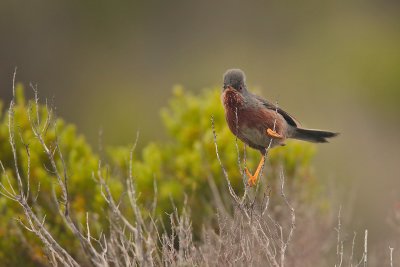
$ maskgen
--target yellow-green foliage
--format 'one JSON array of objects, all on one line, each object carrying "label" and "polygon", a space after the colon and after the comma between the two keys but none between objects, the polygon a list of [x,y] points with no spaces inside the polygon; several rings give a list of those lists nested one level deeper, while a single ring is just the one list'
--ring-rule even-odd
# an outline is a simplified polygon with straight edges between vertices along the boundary
[{"label": "yellow-green foliage", "polygon": [[[146,146],[133,164],[133,174],[136,178],[139,190],[143,199],[151,200],[153,187],[153,178],[157,181],[159,192],[159,201],[158,210],[164,212],[170,209],[170,196],[177,205],[182,204],[185,193],[191,207],[195,212],[191,215],[195,226],[216,212],[213,208],[212,197],[207,179],[213,179],[219,188],[226,190],[226,183],[216,155],[211,124],[211,117],[213,116],[219,149],[219,153],[235,190],[239,193],[243,190],[243,182],[238,165],[238,159],[235,138],[227,126],[220,98],[220,88],[206,89],[195,95],[178,86],[173,89],[173,96],[167,108],[162,109],[161,113],[164,124],[170,137],[169,141],[162,143],[151,143]],[[289,185],[300,184],[303,191],[304,199],[315,199],[321,187],[313,176],[310,164],[315,153],[315,145],[298,141],[289,141],[286,146],[272,149],[268,156],[268,163],[265,169],[267,184],[274,188],[273,194],[278,195],[279,173],[282,165]],[[261,156],[259,152],[247,147],[247,164],[251,170],[255,169]],[[114,158],[121,167],[130,153],[127,147],[124,153],[122,148],[113,151]],[[243,151],[243,143],[238,140],[239,150]],[[119,157],[115,157],[118,153]]]},{"label": "yellow-green foliage", "polygon": [[[26,184],[27,166],[27,155],[25,147],[22,143],[21,139],[29,145],[31,165],[30,172],[30,204],[38,196],[34,206],[38,213],[46,216],[46,224],[59,242],[72,251],[79,248],[79,244],[75,240],[69,230],[63,223],[53,199],[52,192],[53,186],[57,194],[60,190],[55,175],[49,171],[51,166],[39,142],[34,136],[28,118],[29,111],[33,120],[37,120],[35,105],[31,105],[30,111],[23,94],[23,89],[20,84],[17,88],[16,104],[14,108],[15,134],[15,139],[17,150],[18,165]],[[73,216],[78,222],[84,222],[86,211],[91,211],[91,215],[96,218],[100,214],[104,213],[105,203],[92,176],[92,172],[96,171],[98,167],[98,157],[89,146],[82,135],[78,135],[75,126],[66,123],[61,119],[56,119],[55,128],[49,128],[45,137],[46,144],[50,146],[54,143],[57,132],[59,145],[63,153],[69,177],[68,187],[70,191],[71,207],[74,211]],[[24,218],[21,208],[18,204],[0,196],[0,262],[5,265],[14,266],[18,263],[25,266],[35,260],[34,265],[47,261],[43,258],[42,245],[38,239],[24,229],[16,226],[15,218]],[[8,119],[8,113],[3,111],[0,115],[0,159],[16,189],[14,162],[9,141]],[[39,109],[39,116],[43,118],[41,126],[42,128],[48,113],[48,109],[42,105]],[[105,227],[105,220],[91,220],[98,223],[93,225],[95,231]],[[110,183],[114,191],[121,192],[121,187],[119,183]],[[7,185],[4,175],[0,175],[1,181]],[[21,247],[21,235],[27,241]],[[57,165],[61,167],[60,158],[56,155]]]},{"label": "yellow-green foliage", "polygon": [[[155,178],[158,188],[158,198],[157,213],[162,216],[171,210],[170,197],[179,207],[182,203],[186,194],[192,213],[193,223],[198,226],[206,219],[215,214],[212,198],[209,188],[208,179],[213,179],[222,192],[226,190],[224,177],[216,156],[210,117],[213,115],[220,155],[234,187],[237,192],[243,191],[243,184],[238,165],[235,138],[226,125],[220,98],[220,89],[204,90],[198,95],[185,91],[180,87],[176,87],[168,106],[161,111],[164,126],[170,137],[168,141],[148,143],[141,151],[135,151],[132,173],[135,179],[142,207],[148,207],[154,196],[153,182]],[[73,217],[83,223],[86,210],[90,212],[93,232],[107,230],[105,207],[98,185],[92,178],[92,173],[98,170],[99,156],[94,153],[82,135],[78,135],[74,126],[66,123],[61,119],[57,119],[56,130],[50,129],[45,138],[46,143],[51,144],[55,139],[57,133],[60,146],[64,156],[70,180],[68,184],[72,203]],[[20,85],[15,110],[15,119],[19,165],[25,176],[27,171],[26,162],[27,157],[25,149],[20,140],[19,133],[25,142],[29,144],[31,157],[31,197],[35,197],[40,182],[40,192],[35,208],[40,214],[46,214],[46,224],[59,242],[71,252],[78,251],[79,246],[73,238],[69,230],[63,224],[52,198],[52,185],[59,189],[53,174],[47,170],[50,165],[38,141],[34,138],[28,119],[28,111],[36,115],[36,110],[29,110]],[[318,193],[320,186],[313,177],[310,164],[315,152],[314,145],[299,142],[288,142],[287,146],[271,150],[269,155],[265,173],[268,184],[274,188],[278,184],[280,166],[283,165],[288,185],[301,184],[304,199],[313,199]],[[14,218],[23,217],[19,206],[0,195],[0,262],[10,265],[23,264],[36,264],[44,261],[40,241],[26,231],[17,227]],[[119,174],[124,179],[127,173],[130,146],[107,148],[112,174],[107,181],[117,199],[125,187],[124,181],[115,177]],[[7,114],[3,111],[0,115],[0,158],[10,176],[14,177],[13,159],[9,139]],[[247,148],[247,165],[253,170],[260,159],[259,152]],[[46,107],[41,106],[39,112],[44,119],[48,111]],[[23,234],[27,246],[21,246],[21,238],[19,232]],[[238,140],[239,149],[243,152],[243,144]],[[158,126],[157,130],[164,127]]]}]

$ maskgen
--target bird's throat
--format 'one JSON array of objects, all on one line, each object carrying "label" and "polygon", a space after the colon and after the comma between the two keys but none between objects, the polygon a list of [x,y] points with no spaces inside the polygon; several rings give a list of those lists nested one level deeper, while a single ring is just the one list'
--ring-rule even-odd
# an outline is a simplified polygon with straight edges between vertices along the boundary
[{"label": "bird's throat", "polygon": [[242,95],[236,91],[232,89],[226,89],[223,94],[222,96],[223,98],[223,102],[225,109],[235,110],[240,109],[243,107],[244,103],[244,99]]}]

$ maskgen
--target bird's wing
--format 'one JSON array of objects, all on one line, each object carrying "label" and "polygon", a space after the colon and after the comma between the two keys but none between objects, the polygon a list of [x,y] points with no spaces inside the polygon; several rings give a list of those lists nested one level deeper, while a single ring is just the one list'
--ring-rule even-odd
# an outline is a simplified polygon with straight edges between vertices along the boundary
[{"label": "bird's wing", "polygon": [[281,115],[282,115],[288,124],[292,126],[299,127],[300,125],[300,124],[293,116],[289,114],[285,111],[273,104],[268,102],[268,101],[259,96],[255,95],[254,96],[267,108],[276,111]]}]

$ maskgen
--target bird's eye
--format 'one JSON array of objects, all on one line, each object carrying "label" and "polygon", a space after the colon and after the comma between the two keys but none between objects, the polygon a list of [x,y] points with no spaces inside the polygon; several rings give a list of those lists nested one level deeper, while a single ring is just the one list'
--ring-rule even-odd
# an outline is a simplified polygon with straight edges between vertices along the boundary
[{"label": "bird's eye", "polygon": [[239,86],[238,90],[239,88],[240,92],[242,90],[242,86]]}]

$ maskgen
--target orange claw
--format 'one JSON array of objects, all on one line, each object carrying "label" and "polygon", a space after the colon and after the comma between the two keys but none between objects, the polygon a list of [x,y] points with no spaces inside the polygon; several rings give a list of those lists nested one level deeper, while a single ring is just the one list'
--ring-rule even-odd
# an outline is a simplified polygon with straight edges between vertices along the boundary
[{"label": "orange claw", "polygon": [[263,156],[260,161],[258,166],[253,176],[252,174],[251,174],[247,168],[246,166],[245,170],[246,174],[247,175],[249,179],[248,180],[248,185],[251,187],[255,185],[257,181],[259,174],[264,164],[265,158],[264,160],[264,156]]},{"label": "orange claw", "polygon": [[283,136],[279,134],[275,131],[269,128],[268,128],[266,132],[267,134],[268,135],[274,138],[282,139],[283,137]]}]

